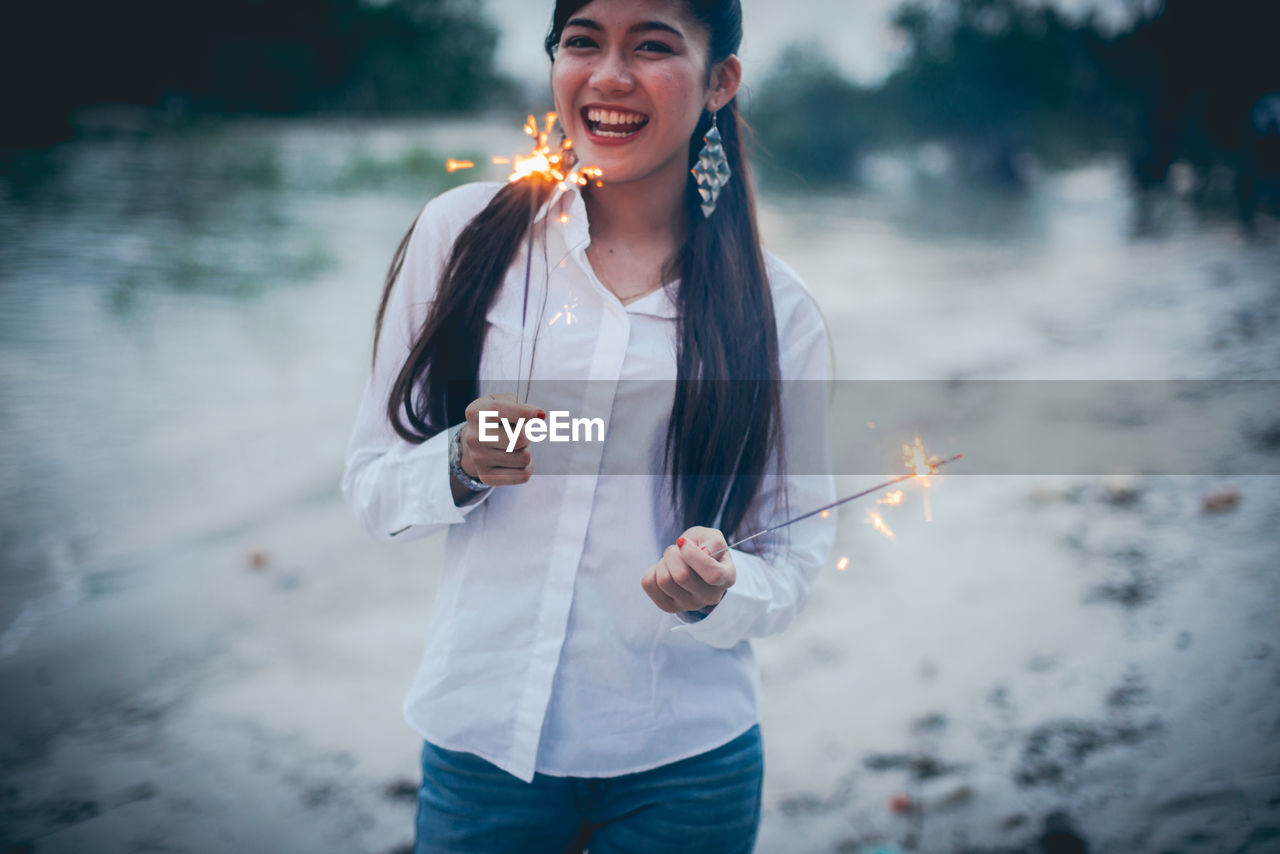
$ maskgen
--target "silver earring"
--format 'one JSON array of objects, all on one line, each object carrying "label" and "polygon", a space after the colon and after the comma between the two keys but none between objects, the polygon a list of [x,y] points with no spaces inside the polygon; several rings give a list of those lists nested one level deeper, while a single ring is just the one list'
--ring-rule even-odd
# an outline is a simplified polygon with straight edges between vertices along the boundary
[{"label": "silver earring", "polygon": [[716,112],[712,112],[712,126],[704,138],[705,145],[701,150],[696,164],[691,171],[695,178],[698,191],[702,199],[701,208],[705,218],[709,218],[715,209],[720,192],[730,179],[732,172],[727,159],[718,130]]}]

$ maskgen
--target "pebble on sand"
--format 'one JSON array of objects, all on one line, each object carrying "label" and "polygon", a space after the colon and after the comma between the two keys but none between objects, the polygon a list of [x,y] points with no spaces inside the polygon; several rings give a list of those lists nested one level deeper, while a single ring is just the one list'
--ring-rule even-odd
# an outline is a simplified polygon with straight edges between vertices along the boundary
[{"label": "pebble on sand", "polygon": [[1239,490],[1229,486],[1208,491],[1202,497],[1202,512],[1209,514],[1222,513],[1232,511],[1239,505],[1241,498]]}]

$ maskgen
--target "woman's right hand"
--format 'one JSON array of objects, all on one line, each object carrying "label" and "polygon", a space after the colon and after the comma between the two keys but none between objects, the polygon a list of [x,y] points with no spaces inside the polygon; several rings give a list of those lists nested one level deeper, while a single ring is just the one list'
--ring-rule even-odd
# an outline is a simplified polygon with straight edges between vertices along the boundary
[{"label": "woman's right hand", "polygon": [[[460,430],[460,465],[465,473],[490,486],[502,486],[522,484],[529,480],[533,472],[533,462],[529,447],[530,442],[526,430],[529,421],[535,419],[545,420],[546,414],[542,409],[518,402],[514,393],[505,392],[488,395],[472,402],[466,409],[466,421]],[[481,411],[498,414],[488,416],[490,426],[489,435],[498,435],[498,441],[480,441],[480,415]],[[514,446],[509,450],[510,440],[507,430],[502,423],[504,419],[513,431],[521,419],[525,419]]]}]

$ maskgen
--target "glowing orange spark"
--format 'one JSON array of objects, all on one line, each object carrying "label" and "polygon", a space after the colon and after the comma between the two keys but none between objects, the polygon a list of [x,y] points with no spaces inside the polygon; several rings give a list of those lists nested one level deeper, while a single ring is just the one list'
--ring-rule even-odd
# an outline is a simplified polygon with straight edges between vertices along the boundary
[{"label": "glowing orange spark", "polygon": [[893,505],[897,505],[902,503],[904,492],[901,490],[896,490],[886,494],[884,498],[877,498],[877,504]]},{"label": "glowing orange spark", "polygon": [[570,217],[568,213],[562,213],[559,218],[560,223],[567,223],[570,221]]},{"label": "glowing orange spark", "polygon": [[828,510],[825,510],[821,511],[820,516],[823,519],[828,519],[830,514]]},{"label": "glowing orange spark", "polygon": [[569,158],[565,156],[569,145],[562,145],[558,151],[552,151],[548,141],[557,119],[555,112],[546,113],[545,129],[539,134],[535,118],[530,115],[525,131],[536,138],[537,142],[532,153],[524,157],[517,155],[514,159],[514,168],[508,180],[514,182],[536,175],[565,186],[572,184],[581,186],[587,184],[590,178],[600,176],[603,171],[596,167],[586,167],[581,170],[567,169]]},{"label": "glowing orange spark", "polygon": [[836,567],[837,571],[843,571],[848,567],[849,560],[846,556],[842,556],[838,561]]},{"label": "glowing orange spark", "polygon": [[867,510],[870,524],[883,534],[890,539],[894,539],[896,534],[888,527],[879,513],[873,510]]},{"label": "glowing orange spark", "polygon": [[451,173],[458,170],[474,168],[474,163],[469,160],[463,160],[449,159],[446,164],[447,171]]},{"label": "glowing orange spark", "polygon": [[935,456],[926,458],[920,437],[916,435],[913,446],[902,445],[905,466],[913,473],[920,477],[926,477],[936,472],[937,465],[941,461]]},{"label": "glowing orange spark", "polygon": [[564,304],[561,311],[557,311],[548,324],[548,326],[554,325],[562,316],[565,320],[565,325],[572,325],[577,319],[572,310],[578,305],[576,297],[572,300],[572,304]]},{"label": "glowing orange spark", "polygon": [[[921,486],[926,488],[932,485],[927,477],[935,473],[940,462],[937,456],[926,457],[920,437],[917,435],[912,446],[903,445],[904,461],[907,468],[920,478]],[[926,491],[924,495],[924,506],[926,521],[932,521],[929,495]]]},{"label": "glowing orange spark", "polygon": [[[556,113],[550,112],[545,115],[545,122],[541,131],[534,115],[529,115],[523,129],[525,134],[535,139],[534,149],[527,155],[516,155],[511,158],[494,156],[491,161],[495,164],[512,164],[513,168],[508,180],[513,183],[530,177],[537,176],[566,187],[570,185],[586,186],[593,178],[600,187],[603,183],[598,180],[603,173],[598,167],[572,168],[573,156],[567,154],[572,148],[571,140],[564,139],[557,150],[552,150],[549,140],[558,117]],[[469,168],[474,165],[469,161],[449,160],[449,171],[459,168]],[[567,216],[562,216],[560,222],[568,222]]]}]

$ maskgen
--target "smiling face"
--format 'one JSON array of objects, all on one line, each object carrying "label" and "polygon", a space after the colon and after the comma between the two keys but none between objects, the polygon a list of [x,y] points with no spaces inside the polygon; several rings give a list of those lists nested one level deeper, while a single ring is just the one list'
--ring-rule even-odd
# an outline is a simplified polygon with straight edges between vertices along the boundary
[{"label": "smiling face", "polygon": [[720,108],[733,96],[724,91],[719,65],[712,75],[717,88],[708,87],[709,34],[704,26],[689,15],[682,0],[593,0],[571,16],[563,30],[552,68],[552,87],[558,113],[582,163],[602,168],[605,182],[615,185],[688,170],[688,145],[704,107]]}]

